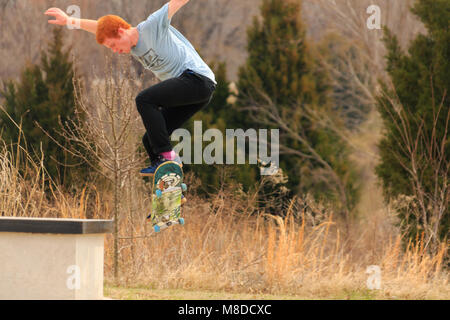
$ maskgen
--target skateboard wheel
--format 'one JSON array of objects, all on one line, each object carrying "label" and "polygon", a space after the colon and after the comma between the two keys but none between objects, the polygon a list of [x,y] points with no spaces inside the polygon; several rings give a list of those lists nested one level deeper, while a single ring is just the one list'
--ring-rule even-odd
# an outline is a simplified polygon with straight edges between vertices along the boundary
[{"label": "skateboard wheel", "polygon": [[162,196],[162,191],[158,189],[157,191],[156,189],[156,194],[157,198],[161,198]]},{"label": "skateboard wheel", "polygon": [[155,225],[154,228],[154,232],[157,233],[161,231],[160,227],[157,225]]},{"label": "skateboard wheel", "polygon": [[179,218],[178,221],[180,225],[184,225],[185,223],[184,219],[183,218]]},{"label": "skateboard wheel", "polygon": [[187,185],[183,183],[181,185],[182,190],[185,191],[187,190]]}]

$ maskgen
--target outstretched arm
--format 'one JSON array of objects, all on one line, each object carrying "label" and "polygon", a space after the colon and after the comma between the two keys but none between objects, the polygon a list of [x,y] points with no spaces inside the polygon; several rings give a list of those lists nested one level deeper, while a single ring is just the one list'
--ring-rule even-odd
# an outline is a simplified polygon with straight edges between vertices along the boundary
[{"label": "outstretched arm", "polygon": [[45,15],[51,16],[55,18],[54,20],[49,20],[48,23],[51,24],[64,26],[67,25],[78,25],[82,29],[91,33],[96,34],[97,28],[97,21],[95,20],[81,19],[69,17],[65,12],[58,8],[49,8],[45,13]]},{"label": "outstretched arm", "polygon": [[189,2],[189,0],[171,0],[169,3],[169,11],[168,15],[169,21],[179,9]]}]

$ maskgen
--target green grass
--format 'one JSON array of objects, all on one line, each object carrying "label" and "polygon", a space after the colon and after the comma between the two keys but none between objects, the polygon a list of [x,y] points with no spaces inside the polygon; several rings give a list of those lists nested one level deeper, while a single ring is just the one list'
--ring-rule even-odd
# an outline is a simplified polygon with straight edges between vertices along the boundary
[{"label": "green grass", "polygon": [[319,299],[336,300],[366,300],[385,299],[388,297],[380,297],[377,292],[369,290],[350,291],[346,290],[340,293],[327,297],[323,296],[317,297],[305,294],[304,296],[300,295],[283,295],[261,294],[239,293],[220,292],[208,291],[194,291],[178,289],[166,289],[136,288],[131,288],[112,286],[108,285],[104,287],[104,296],[108,298],[119,300],[315,300]]},{"label": "green grass", "polygon": [[160,289],[138,288],[131,288],[108,286],[104,286],[104,296],[108,298],[120,300],[304,300],[311,299],[311,297],[301,296],[278,295],[264,294],[232,293],[224,292],[200,291],[193,291],[178,289]]}]

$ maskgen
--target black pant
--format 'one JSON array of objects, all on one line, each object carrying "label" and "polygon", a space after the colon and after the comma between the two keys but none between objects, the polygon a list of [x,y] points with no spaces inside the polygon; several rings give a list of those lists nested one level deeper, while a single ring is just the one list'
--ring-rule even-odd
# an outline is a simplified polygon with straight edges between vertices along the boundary
[{"label": "black pant", "polygon": [[216,86],[213,81],[206,77],[196,73],[190,70],[186,70],[181,76],[163,81],[141,92],[136,98],[136,104],[146,129],[146,133],[143,138],[143,144],[152,162],[160,153],[171,151],[170,135],[196,113],[207,105],[210,101]]}]

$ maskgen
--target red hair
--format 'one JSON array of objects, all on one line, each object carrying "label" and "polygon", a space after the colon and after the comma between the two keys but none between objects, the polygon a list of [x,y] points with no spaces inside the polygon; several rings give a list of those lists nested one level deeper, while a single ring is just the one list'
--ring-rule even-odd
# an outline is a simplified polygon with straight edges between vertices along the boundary
[{"label": "red hair", "polygon": [[99,44],[103,44],[107,38],[119,38],[118,32],[119,28],[130,29],[132,26],[120,17],[115,15],[108,15],[102,17],[97,21],[98,25],[97,26],[96,39]]}]

